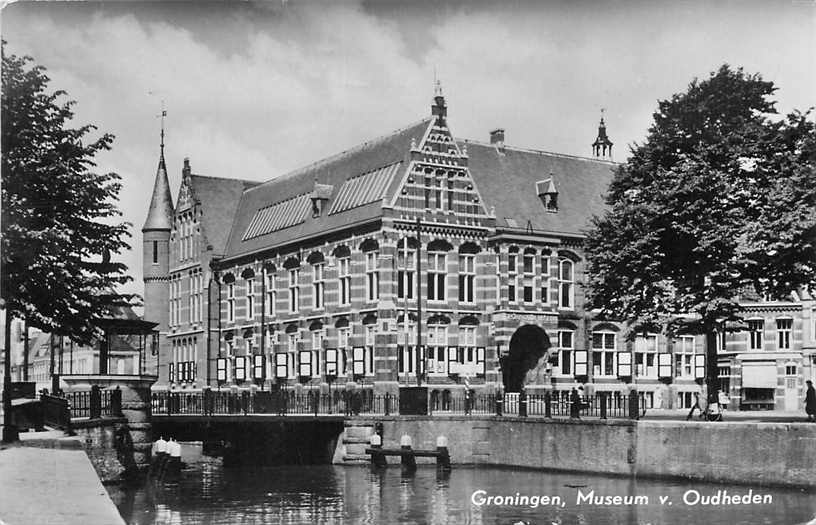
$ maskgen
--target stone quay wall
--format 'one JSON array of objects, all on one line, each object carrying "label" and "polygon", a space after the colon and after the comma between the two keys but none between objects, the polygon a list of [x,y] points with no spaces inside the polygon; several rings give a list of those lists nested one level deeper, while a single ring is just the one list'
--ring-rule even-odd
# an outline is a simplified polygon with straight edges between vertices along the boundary
[{"label": "stone quay wall", "polygon": [[[702,423],[678,421],[579,420],[497,417],[434,416],[381,417],[370,421],[383,423],[383,447],[398,448],[402,434],[410,435],[415,449],[435,449],[437,436],[447,436],[452,464],[503,466],[648,477],[670,477],[732,483],[816,487],[816,425],[805,423],[766,423],[732,422]],[[434,463],[434,458],[418,458],[417,463]],[[389,462],[399,463],[399,457],[390,457]],[[364,422],[369,418],[354,418]]]}]

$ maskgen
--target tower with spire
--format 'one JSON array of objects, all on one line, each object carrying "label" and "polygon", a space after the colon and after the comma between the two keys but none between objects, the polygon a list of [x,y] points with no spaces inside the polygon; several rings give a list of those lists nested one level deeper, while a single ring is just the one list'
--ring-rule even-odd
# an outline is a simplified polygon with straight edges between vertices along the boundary
[{"label": "tower with spire", "polygon": [[612,148],[613,144],[607,135],[603,114],[605,109],[601,109],[601,117],[598,129],[598,134],[592,146],[593,156],[611,160],[612,156]]},{"label": "tower with spire", "polygon": [[162,110],[160,154],[150,205],[145,223],[142,229],[143,239],[144,320],[158,322],[159,338],[159,346],[165,341],[169,322],[169,285],[170,241],[174,212],[164,155],[164,118],[167,112]]}]

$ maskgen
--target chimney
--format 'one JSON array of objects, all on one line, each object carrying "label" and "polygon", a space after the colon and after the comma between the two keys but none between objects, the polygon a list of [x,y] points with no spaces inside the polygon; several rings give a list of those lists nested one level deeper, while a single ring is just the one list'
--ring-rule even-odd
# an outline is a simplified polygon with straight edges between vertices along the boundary
[{"label": "chimney", "polygon": [[490,144],[496,146],[500,152],[504,152],[505,130],[501,128],[490,131]]},{"label": "chimney", "polygon": [[190,160],[189,157],[185,157],[183,161],[183,169],[182,173],[185,178],[191,174]]}]

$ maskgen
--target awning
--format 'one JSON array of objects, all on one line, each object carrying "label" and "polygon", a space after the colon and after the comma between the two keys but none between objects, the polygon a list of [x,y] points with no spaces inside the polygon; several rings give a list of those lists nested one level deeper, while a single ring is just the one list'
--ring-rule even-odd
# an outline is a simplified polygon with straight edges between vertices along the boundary
[{"label": "awning", "polygon": [[775,364],[753,364],[743,363],[742,370],[742,388],[777,388],[777,369]]}]

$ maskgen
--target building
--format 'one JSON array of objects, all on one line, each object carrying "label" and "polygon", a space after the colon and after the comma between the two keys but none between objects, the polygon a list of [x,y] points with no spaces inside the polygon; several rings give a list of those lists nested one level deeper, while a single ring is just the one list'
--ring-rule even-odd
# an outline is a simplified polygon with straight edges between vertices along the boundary
[{"label": "building", "polygon": [[[700,388],[698,355],[704,355],[702,338],[647,334],[626,342],[619,323],[598,320],[584,308],[585,258],[582,235],[593,215],[603,212],[603,197],[615,167],[603,118],[593,145],[594,159],[507,146],[503,129],[492,130],[487,141],[457,140],[450,130],[445,99],[438,86],[429,118],[264,183],[193,175],[186,159],[176,207],[172,205],[162,153],[144,235],[145,261],[145,317],[161,322],[159,384],[175,389],[252,385],[326,389],[350,383],[384,393],[415,382],[418,365],[435,397],[463,389],[465,380],[475,389],[550,390],[565,396],[574,385],[585,384],[590,392],[625,392],[636,386],[650,407],[689,407]],[[746,332],[725,335],[721,358],[722,379],[734,402],[750,404],[759,395],[757,373],[768,386],[774,380],[773,407],[794,408],[788,396],[789,363],[796,363],[796,398],[801,404],[803,373],[813,374],[812,357],[801,343],[802,304],[752,305],[764,317],[782,309],[798,322],[766,321],[767,353],[752,357],[738,347]],[[773,323],[788,328],[790,347],[771,347]],[[757,362],[776,364],[773,380],[770,367],[751,369]]]}]

